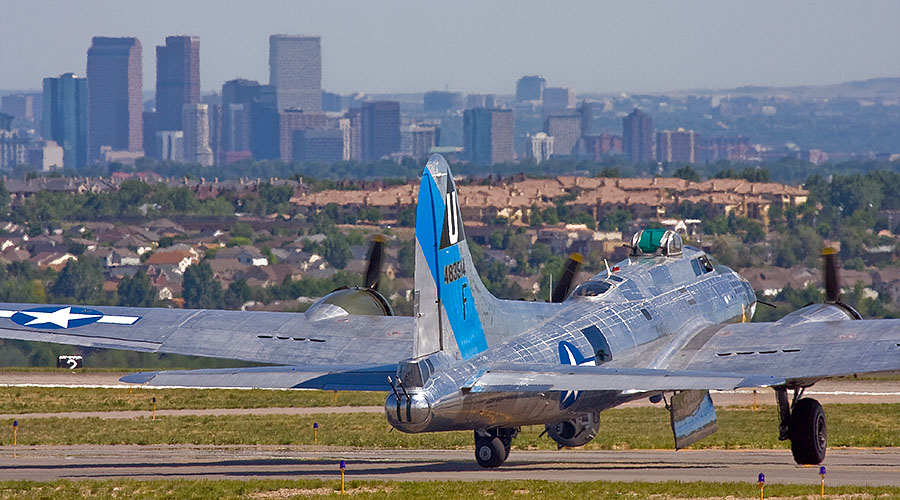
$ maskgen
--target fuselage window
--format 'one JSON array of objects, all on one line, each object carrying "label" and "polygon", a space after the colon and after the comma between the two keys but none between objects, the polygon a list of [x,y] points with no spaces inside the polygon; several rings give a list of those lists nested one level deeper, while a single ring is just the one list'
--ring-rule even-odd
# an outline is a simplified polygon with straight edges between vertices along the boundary
[{"label": "fuselage window", "polygon": [[699,259],[694,259],[692,260],[691,261],[691,265],[696,276],[703,274],[703,270],[701,265],[699,261]]},{"label": "fuselage window", "polygon": [[714,270],[714,266],[712,264],[706,256],[701,256],[697,258],[699,259],[698,260],[703,267],[706,273],[710,272]]},{"label": "fuselage window", "polygon": [[577,297],[592,297],[601,295],[607,292],[612,286],[611,284],[605,281],[588,281],[578,286],[573,294]]},{"label": "fuselage window", "polygon": [[609,280],[619,282],[623,282],[624,280],[625,279],[615,275],[610,275],[608,278]]},{"label": "fuselage window", "polygon": [[641,311],[641,312],[646,319],[648,320],[652,320],[652,317],[650,313],[647,309],[642,308]]}]

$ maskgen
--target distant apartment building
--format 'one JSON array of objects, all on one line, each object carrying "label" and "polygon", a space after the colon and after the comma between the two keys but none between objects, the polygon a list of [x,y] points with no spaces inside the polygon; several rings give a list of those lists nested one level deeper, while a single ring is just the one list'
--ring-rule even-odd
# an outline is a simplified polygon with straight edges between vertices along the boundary
[{"label": "distant apartment building", "polygon": [[309,112],[322,111],[321,64],[321,52],[320,37],[312,36],[271,35],[270,40],[269,65],[270,71],[269,84],[275,88],[277,106],[278,110],[297,109]]},{"label": "distant apartment building", "polygon": [[37,101],[39,97],[33,94],[13,94],[0,97],[0,111],[10,115],[17,119],[30,121],[35,119],[38,112]]},{"label": "distant apartment building", "polygon": [[545,119],[544,132],[555,139],[553,151],[556,155],[567,156],[576,153],[576,147],[581,136],[581,120],[579,115],[573,114],[567,114],[563,115],[550,115]]},{"label": "distant apartment building", "polygon": [[431,154],[432,148],[438,145],[440,134],[440,129],[439,122],[434,123],[417,123],[401,127],[401,146],[400,151],[403,156],[407,156],[416,159],[425,159]]},{"label": "distant apartment building", "polygon": [[327,122],[327,118],[325,114],[320,112],[308,112],[292,109],[279,112],[279,156],[282,161],[288,163],[294,161],[293,152],[293,138],[295,132],[310,129],[320,129],[325,128]]},{"label": "distant apartment building", "polygon": [[341,126],[345,127],[345,135],[348,141],[346,146],[349,154],[350,161],[362,161],[362,113],[361,108],[352,108],[345,114],[347,122]]},{"label": "distant apartment building", "polygon": [[183,143],[183,156],[185,162],[199,164],[203,166],[211,166],[213,162],[213,154],[210,144],[209,108],[207,104],[196,103],[194,104],[184,104],[183,109],[183,115],[182,120],[184,128]]},{"label": "distant apartment building", "polygon": [[515,160],[514,139],[514,118],[511,110],[503,109],[474,108],[464,112],[464,148],[466,156],[472,163],[482,165],[491,165],[499,163],[511,162]]},{"label": "distant apartment building", "polygon": [[528,135],[527,140],[526,157],[533,160],[537,163],[547,160],[554,154],[554,137],[550,136],[542,132],[540,132],[533,135]]},{"label": "distant apartment building", "polygon": [[695,163],[699,159],[700,147],[700,138],[698,134],[691,130],[685,131],[682,127],[674,131],[664,131],[657,133],[657,161],[667,163]]},{"label": "distant apartment building", "polygon": [[342,161],[344,157],[344,132],[338,129],[311,129],[307,130],[298,130],[293,133],[292,142],[292,157],[294,162],[314,162],[333,163]]},{"label": "distant apartment building", "polygon": [[723,160],[736,161],[746,161],[758,159],[758,152],[752,147],[747,139],[743,137],[717,137],[706,140],[706,159],[711,162]]},{"label": "distant apartment building", "polygon": [[10,131],[12,128],[12,122],[14,118],[13,116],[5,113],[0,113],[0,131]]},{"label": "distant apartment building", "polygon": [[537,76],[524,76],[518,80],[516,86],[516,102],[531,101],[541,101],[543,98],[543,92],[546,86],[546,81],[543,77]]},{"label": "distant apartment building", "polygon": [[197,104],[201,102],[200,93],[200,38],[195,36],[169,36],[165,38],[166,45],[156,47],[157,66],[156,79],[156,96],[157,130],[183,130],[183,105],[188,104]]},{"label": "distant apartment building", "polygon": [[185,161],[184,152],[184,131],[178,130],[176,131],[171,130],[167,131],[158,131],[154,140],[156,144],[154,149],[159,152],[159,159],[166,161],[179,162]]},{"label": "distant apartment building", "polygon": [[424,94],[424,111],[427,113],[445,113],[462,109],[463,105],[463,98],[461,92],[441,91],[429,91]]},{"label": "distant apartment building", "polygon": [[16,133],[5,130],[0,130],[0,169],[8,170],[20,165],[26,164],[26,154],[29,141],[27,137],[21,136]]},{"label": "distant apartment building", "polygon": [[642,164],[650,162],[654,160],[653,153],[653,143],[654,139],[653,130],[653,121],[650,116],[635,108],[630,114],[623,119],[623,147],[632,164]]},{"label": "distant apartment building", "polygon": [[546,87],[543,91],[542,101],[543,103],[543,110],[545,114],[564,112],[568,110],[574,110],[576,106],[575,93],[574,89],[563,87]]},{"label": "distant apartment building", "polygon": [[399,101],[376,101],[363,103],[361,109],[361,139],[362,159],[366,161],[373,161],[388,157],[401,150],[400,137],[400,118]]},{"label": "distant apartment building", "polygon": [[108,146],[115,150],[137,152],[142,151],[142,53],[140,41],[136,38],[128,37],[124,38],[94,37],[87,58],[88,98],[88,162],[101,160],[101,147]]},{"label": "distant apartment building", "polygon": [[53,141],[63,149],[63,166],[70,168],[79,168],[87,166],[88,132],[88,97],[87,80],[70,73],[66,73],[57,78],[48,77],[43,80],[43,108],[41,126],[41,134],[44,139]]},{"label": "distant apartment building", "polygon": [[598,162],[602,160],[606,156],[623,154],[623,141],[622,136],[606,133],[602,133],[598,135],[586,135],[582,136],[583,152],[586,156]]},{"label": "distant apartment building", "polygon": [[30,144],[26,151],[26,163],[31,166],[43,171],[47,171],[58,168],[62,168],[64,163],[64,150],[55,141],[49,140],[42,140]]},{"label": "distant apartment building", "polygon": [[226,156],[232,152],[250,152],[250,107],[260,96],[260,84],[255,81],[240,79],[226,81],[222,87],[222,150]]}]

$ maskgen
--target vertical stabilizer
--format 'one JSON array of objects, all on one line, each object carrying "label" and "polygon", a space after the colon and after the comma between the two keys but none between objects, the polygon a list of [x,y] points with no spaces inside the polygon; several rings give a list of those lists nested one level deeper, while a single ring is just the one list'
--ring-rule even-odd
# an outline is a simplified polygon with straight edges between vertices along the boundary
[{"label": "vertical stabilizer", "polygon": [[441,155],[433,155],[427,163],[421,180],[418,197],[416,227],[415,310],[416,321],[415,340],[415,356],[419,357],[438,351],[445,351],[463,360],[487,349],[487,342],[478,309],[493,298],[484,287],[474,267],[464,233],[455,184],[448,165]]}]

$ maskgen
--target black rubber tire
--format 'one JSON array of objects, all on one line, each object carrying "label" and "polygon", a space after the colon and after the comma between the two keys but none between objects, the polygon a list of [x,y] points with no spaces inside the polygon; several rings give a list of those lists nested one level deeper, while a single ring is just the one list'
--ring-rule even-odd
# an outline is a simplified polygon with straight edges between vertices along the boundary
[{"label": "black rubber tire", "polygon": [[796,402],[792,410],[789,431],[793,457],[798,464],[805,465],[816,465],[822,463],[825,457],[827,444],[827,436],[826,419],[822,407],[816,399],[804,398]]},{"label": "black rubber tire", "polygon": [[512,439],[510,436],[505,436],[500,438],[502,443],[503,443],[505,454],[504,462],[509,457],[511,449],[511,445]]},{"label": "black rubber tire", "polygon": [[506,452],[505,447],[501,439],[497,437],[478,437],[475,441],[475,455],[477,463],[482,467],[487,468],[496,468],[503,464],[506,458]]}]

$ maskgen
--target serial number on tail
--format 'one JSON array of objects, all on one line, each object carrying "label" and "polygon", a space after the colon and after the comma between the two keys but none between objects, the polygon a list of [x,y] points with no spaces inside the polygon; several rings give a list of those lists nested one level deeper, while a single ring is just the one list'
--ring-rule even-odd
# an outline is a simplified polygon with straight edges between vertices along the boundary
[{"label": "serial number on tail", "polygon": [[465,266],[462,260],[455,262],[450,264],[444,267],[444,281],[446,285],[461,278],[465,276],[466,273]]}]

